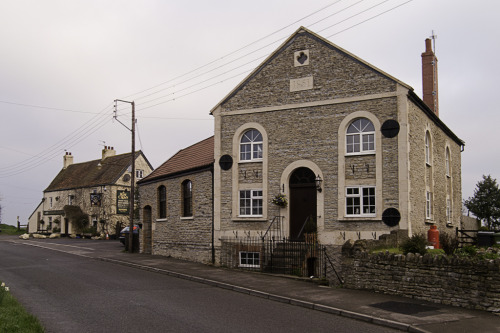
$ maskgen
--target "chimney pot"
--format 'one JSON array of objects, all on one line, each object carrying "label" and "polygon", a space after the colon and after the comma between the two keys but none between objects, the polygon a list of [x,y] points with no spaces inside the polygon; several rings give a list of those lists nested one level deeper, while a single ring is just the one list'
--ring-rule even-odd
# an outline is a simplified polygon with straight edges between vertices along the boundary
[{"label": "chimney pot", "polygon": [[73,164],[73,157],[70,152],[66,152],[66,153],[63,157],[63,169],[66,169],[69,165]]}]

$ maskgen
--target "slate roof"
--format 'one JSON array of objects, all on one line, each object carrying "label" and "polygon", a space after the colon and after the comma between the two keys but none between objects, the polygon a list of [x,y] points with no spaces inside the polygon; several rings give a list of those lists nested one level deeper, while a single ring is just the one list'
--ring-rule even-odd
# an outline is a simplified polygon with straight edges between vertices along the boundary
[{"label": "slate roof", "polygon": [[[131,164],[131,153],[126,153],[113,156],[110,156],[103,160],[99,159],[81,163],[70,164],[66,169],[62,169],[45,190],[45,192],[78,188],[91,187],[101,185],[110,185],[115,183]],[[136,151],[136,160],[141,154],[146,160],[149,163],[142,152],[143,151]],[[100,162],[102,166],[98,166]]]},{"label": "slate roof", "polygon": [[179,151],[155,170],[149,175],[138,182],[140,184],[146,183],[160,179],[174,176],[182,173],[195,171],[209,167],[214,164],[214,137],[212,136]]}]

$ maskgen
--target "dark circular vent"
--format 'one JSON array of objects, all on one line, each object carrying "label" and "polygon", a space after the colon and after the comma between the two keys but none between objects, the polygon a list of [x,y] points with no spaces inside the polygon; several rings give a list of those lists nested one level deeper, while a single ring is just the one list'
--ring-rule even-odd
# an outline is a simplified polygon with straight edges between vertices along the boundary
[{"label": "dark circular vent", "polygon": [[382,220],[387,226],[392,227],[393,227],[399,224],[401,217],[400,212],[395,208],[388,208],[383,212],[382,216]]},{"label": "dark circular vent", "polygon": [[233,160],[231,156],[229,155],[224,155],[220,157],[219,164],[222,170],[226,170],[224,171],[231,169],[233,162]]},{"label": "dark circular vent", "polygon": [[381,131],[384,136],[388,138],[392,138],[398,135],[400,128],[400,127],[399,123],[395,120],[388,120],[383,123],[383,124],[381,128]]}]

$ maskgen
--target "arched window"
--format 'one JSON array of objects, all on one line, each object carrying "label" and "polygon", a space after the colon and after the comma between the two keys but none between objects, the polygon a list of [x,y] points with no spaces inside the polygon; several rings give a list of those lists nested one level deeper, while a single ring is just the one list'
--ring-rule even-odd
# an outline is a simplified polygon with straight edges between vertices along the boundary
[{"label": "arched window", "polygon": [[192,208],[192,182],[189,180],[185,180],[182,184],[182,216],[185,217],[190,217],[193,215]]},{"label": "arched window", "polygon": [[163,186],[158,187],[158,217],[159,219],[163,219],[166,218],[166,187],[162,185]]},{"label": "arched window", "polygon": [[252,129],[245,132],[242,137],[240,141],[240,160],[245,161],[262,160],[263,154],[263,139],[261,133],[254,129]]},{"label": "arched window", "polygon": [[346,136],[346,153],[348,154],[371,153],[375,152],[375,129],[373,123],[369,120],[365,118],[360,118],[355,120],[351,123],[347,129]]},{"label": "arched window", "polygon": [[430,134],[427,130],[425,137],[425,160],[426,164],[430,165],[431,163],[431,139]]},{"label": "arched window", "polygon": [[445,158],[445,160],[446,176],[450,177],[449,176],[451,175],[450,160],[450,151],[448,147],[446,147]]}]

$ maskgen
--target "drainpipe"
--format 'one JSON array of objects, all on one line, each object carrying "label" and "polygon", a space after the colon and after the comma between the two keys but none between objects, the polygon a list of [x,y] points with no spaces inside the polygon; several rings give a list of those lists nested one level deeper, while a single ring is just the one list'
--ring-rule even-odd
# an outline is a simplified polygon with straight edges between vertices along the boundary
[{"label": "drainpipe", "polygon": [[212,192],[211,198],[212,200],[212,212],[211,231],[211,254],[212,264],[215,264],[215,256],[214,237],[214,165],[213,163],[210,169],[210,170],[212,178],[212,188],[211,186]]}]

